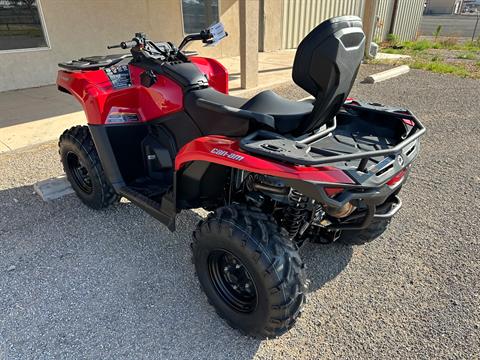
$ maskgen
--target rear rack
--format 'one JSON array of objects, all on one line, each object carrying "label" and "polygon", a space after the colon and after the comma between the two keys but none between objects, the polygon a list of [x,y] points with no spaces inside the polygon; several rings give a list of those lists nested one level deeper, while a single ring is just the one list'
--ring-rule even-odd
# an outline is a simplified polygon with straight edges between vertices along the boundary
[{"label": "rear rack", "polygon": [[357,168],[358,171],[365,171],[368,162],[370,158],[400,154],[404,148],[416,140],[425,133],[426,129],[422,124],[410,111],[400,108],[387,107],[380,104],[363,102],[356,100],[350,100],[343,105],[343,109],[349,112],[360,112],[388,115],[389,119],[385,119],[385,121],[392,121],[392,117],[396,118],[403,122],[405,129],[405,134],[402,141],[390,148],[370,151],[363,151],[352,153],[339,155],[332,152],[332,156],[311,153],[311,144],[331,134],[335,129],[337,125],[337,118],[332,119],[332,123],[325,129],[321,129],[311,136],[304,138],[288,138],[272,132],[264,130],[257,131],[242,139],[240,143],[241,149],[253,153],[285,162],[307,166],[323,166],[329,164],[354,160],[361,160]]},{"label": "rear rack", "polygon": [[59,63],[58,66],[67,70],[97,70],[101,68],[107,68],[118,63],[124,59],[132,57],[132,54],[113,54],[115,55],[98,56],[84,57],[79,59],[73,60],[66,62]]}]

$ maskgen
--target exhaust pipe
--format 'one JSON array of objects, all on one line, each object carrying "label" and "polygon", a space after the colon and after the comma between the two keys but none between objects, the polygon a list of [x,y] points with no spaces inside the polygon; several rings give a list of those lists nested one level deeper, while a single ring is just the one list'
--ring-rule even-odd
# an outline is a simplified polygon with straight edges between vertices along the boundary
[{"label": "exhaust pipe", "polygon": [[357,208],[349,202],[350,203],[347,203],[341,207],[340,208],[326,207],[325,208],[326,213],[331,216],[337,218],[344,218],[350,215]]}]

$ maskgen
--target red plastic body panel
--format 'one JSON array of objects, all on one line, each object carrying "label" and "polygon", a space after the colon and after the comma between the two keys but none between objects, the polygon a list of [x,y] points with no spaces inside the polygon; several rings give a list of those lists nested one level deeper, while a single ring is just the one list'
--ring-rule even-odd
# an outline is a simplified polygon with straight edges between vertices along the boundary
[{"label": "red plastic body panel", "polygon": [[178,171],[185,164],[192,161],[205,161],[256,173],[291,179],[339,184],[354,184],[353,180],[342,171],[333,167],[324,166],[322,167],[312,167],[289,165],[258,157],[252,155],[242,151],[239,147],[239,142],[229,138],[221,136],[206,136],[194,140],[184,146],[179,152],[175,160],[175,169]]},{"label": "red plastic body panel", "polygon": [[219,62],[215,59],[195,56],[193,56],[188,59],[197,66],[199,70],[206,74],[208,79],[209,85],[214,88],[218,91],[228,95],[228,72],[226,68]]},{"label": "red plastic body panel", "polygon": [[116,90],[103,70],[83,71],[69,71],[59,70],[57,80],[57,85],[67,90],[79,100],[83,107],[89,124],[106,124],[109,115],[119,113],[136,114],[139,122],[146,122],[182,110],[183,106],[183,93],[181,87],[167,77],[158,75],[156,84],[148,88],[141,85],[140,80],[140,75],[144,70],[129,64],[132,86]]},{"label": "red plastic body panel", "polygon": [[[88,123],[95,125],[107,124],[112,119],[112,115],[123,114],[134,115],[131,121],[122,121],[122,123],[135,122],[146,122],[183,110],[183,92],[181,87],[172,80],[162,75],[157,75],[157,81],[152,87],[141,86],[140,76],[145,70],[130,64],[129,67],[132,86],[120,89],[115,89],[109,79],[104,70],[69,71],[65,70],[58,70],[57,85],[71,93],[81,103],[86,114]],[[203,72],[208,76],[210,86],[223,93],[228,94],[228,72],[219,62],[213,59],[198,57],[191,57],[190,60]]]}]

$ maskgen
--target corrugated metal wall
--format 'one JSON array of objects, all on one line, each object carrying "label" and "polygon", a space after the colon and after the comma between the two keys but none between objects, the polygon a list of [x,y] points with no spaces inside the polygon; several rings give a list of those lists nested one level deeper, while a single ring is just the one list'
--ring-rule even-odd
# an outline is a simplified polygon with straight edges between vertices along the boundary
[{"label": "corrugated metal wall", "polygon": [[377,9],[377,15],[379,19],[375,31],[373,38],[375,42],[380,42],[386,39],[390,28],[393,9],[393,0],[380,0]]},{"label": "corrugated metal wall", "polygon": [[331,17],[343,15],[357,15],[361,16],[363,8],[363,0],[284,0],[282,42],[283,49],[296,48],[300,41],[317,25],[323,21]]},{"label": "corrugated metal wall", "polygon": [[[286,49],[297,47],[299,43],[309,32],[313,28],[324,20],[334,16],[349,15],[355,15],[362,16],[363,10],[363,0],[283,0],[283,17],[282,40],[282,47]],[[424,0],[398,0],[397,18],[393,30],[394,34],[398,36],[400,40],[415,40],[421,19],[424,6]],[[394,0],[379,0],[377,12],[379,19],[374,35],[374,41],[381,41],[385,40],[390,29],[394,4]]]},{"label": "corrugated metal wall", "polygon": [[424,8],[424,0],[411,0],[405,1],[399,0],[398,5],[397,16],[394,24],[393,33],[398,36],[400,40],[416,40],[417,34],[422,17]]}]

